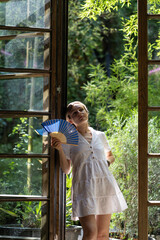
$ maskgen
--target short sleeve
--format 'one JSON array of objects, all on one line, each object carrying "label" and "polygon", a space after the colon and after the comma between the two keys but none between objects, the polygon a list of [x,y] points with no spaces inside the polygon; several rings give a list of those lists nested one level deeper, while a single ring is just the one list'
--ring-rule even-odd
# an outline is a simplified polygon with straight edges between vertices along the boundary
[{"label": "short sleeve", "polygon": [[66,144],[62,144],[62,147],[65,155],[67,159],[71,159],[70,154],[70,145]]},{"label": "short sleeve", "polygon": [[101,133],[101,138],[104,146],[105,152],[107,152],[111,151],[111,149],[109,145],[108,141],[104,132]]}]

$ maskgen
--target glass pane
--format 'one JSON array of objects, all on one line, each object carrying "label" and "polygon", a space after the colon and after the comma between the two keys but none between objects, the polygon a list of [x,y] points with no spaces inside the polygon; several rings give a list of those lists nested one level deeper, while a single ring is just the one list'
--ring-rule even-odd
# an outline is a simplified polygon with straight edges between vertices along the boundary
[{"label": "glass pane", "polygon": [[[32,159],[12,158],[6,159],[8,158],[0,158],[0,164],[1,168],[0,175],[0,194],[4,194],[21,195],[46,195],[46,189],[42,189],[43,183],[42,185],[42,180],[43,178],[48,179],[48,164],[47,160],[36,158],[37,159]],[[42,172],[46,172],[44,176],[42,176]]]},{"label": "glass pane", "polygon": [[42,239],[46,240],[48,239],[47,234],[48,226],[47,228],[48,222],[47,223],[48,208],[48,204],[45,202],[8,202],[6,203],[0,203],[0,235],[10,239],[12,239],[8,237],[28,237],[27,239],[31,239],[30,237],[34,237],[34,239],[38,240]]},{"label": "glass pane", "polygon": [[147,1],[148,5],[148,13],[151,14],[160,14],[160,2],[158,1],[153,0],[149,0]]},{"label": "glass pane", "polygon": [[159,95],[160,91],[160,65],[153,65],[155,66],[150,65],[148,69],[148,105],[151,106],[160,106],[160,93]]},{"label": "glass pane", "polygon": [[32,74],[27,74],[32,76],[34,77],[25,77],[25,74],[14,74],[10,75],[6,74],[8,75],[0,75],[0,109],[3,110],[29,110],[48,111],[49,109],[49,78],[47,77],[39,76],[41,77],[36,77],[36,76]]},{"label": "glass pane", "polygon": [[154,112],[149,112],[148,115],[148,149],[149,153],[160,153],[160,143],[159,145],[160,141],[160,112],[156,112],[156,111]]},{"label": "glass pane", "polygon": [[0,67],[9,68],[23,68],[44,69],[49,69],[49,33],[45,33],[31,32],[24,33],[24,32],[0,30]]},{"label": "glass pane", "polygon": [[159,172],[160,166],[160,159],[152,158],[153,159],[149,159],[148,164],[148,199],[151,201],[160,201],[160,176]]},{"label": "glass pane", "polygon": [[41,123],[46,120],[47,120],[47,117],[42,119],[43,118],[31,117],[33,118],[28,118],[22,117],[24,118],[6,118],[0,119],[0,153],[12,153],[16,154],[23,153],[48,153],[48,137],[39,135],[34,131],[37,129],[41,129]]},{"label": "glass pane", "polygon": [[37,0],[11,0],[9,1],[1,1],[0,4],[0,25],[10,26],[23,27],[28,27],[45,28],[49,28],[50,26],[50,11],[49,13],[50,7],[50,1],[48,0],[47,1],[43,0],[35,1]]},{"label": "glass pane", "polygon": [[160,231],[160,207],[149,207],[149,211],[148,222],[149,223],[148,226],[148,233],[151,238],[152,236],[152,239],[156,239],[157,240],[159,239]]},{"label": "glass pane", "polygon": [[150,59],[159,60],[160,58],[160,21],[158,20],[152,19],[154,20],[149,20],[148,23],[148,58]]}]

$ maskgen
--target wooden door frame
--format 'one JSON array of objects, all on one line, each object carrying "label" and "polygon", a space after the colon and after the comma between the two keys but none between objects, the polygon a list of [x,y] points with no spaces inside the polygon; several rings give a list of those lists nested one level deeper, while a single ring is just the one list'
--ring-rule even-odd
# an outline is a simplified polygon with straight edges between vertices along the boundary
[{"label": "wooden door frame", "polygon": [[[67,102],[67,52],[68,30],[68,0],[60,0],[58,1],[53,1],[52,22],[54,31],[52,31],[52,53],[51,53],[53,61],[52,62],[52,73],[51,88],[54,92],[50,93],[51,97],[51,104],[50,108],[52,109],[51,115],[51,119],[58,118],[65,118],[65,110]],[[66,197],[66,182],[65,175],[60,168],[58,158],[58,153],[51,149],[50,174],[50,236],[50,240],[65,240],[65,225]]]},{"label": "wooden door frame", "polygon": [[[0,30],[11,30],[27,32],[38,32],[42,33],[47,32],[50,36],[50,50],[48,50],[48,45],[46,45],[45,61],[50,61],[50,66],[49,70],[43,69],[9,68],[1,67],[0,72],[12,72],[16,79],[17,77],[16,73],[20,73],[21,77],[27,73],[33,76],[50,76],[50,95],[49,93],[50,102],[48,111],[19,111],[18,109],[14,111],[10,110],[0,110],[0,117],[5,118],[9,117],[13,118],[26,117],[43,117],[48,116],[48,118],[65,118],[65,109],[67,101],[67,40],[68,18],[68,0],[51,0],[46,2],[45,9],[46,20],[51,19],[49,28],[16,27],[0,25]],[[47,183],[49,191],[45,191],[45,196],[32,196],[10,195],[0,194],[0,202],[25,201],[43,201],[48,203],[48,213],[42,211],[42,218],[48,216],[48,224],[44,224],[42,227],[42,239],[57,240],[64,240],[65,238],[65,187],[65,176],[62,172],[59,166],[58,155],[53,149],[50,149],[49,153],[35,154],[12,154],[0,153],[0,158],[40,158],[44,159],[44,165],[48,166],[49,162],[49,179],[46,179],[46,175],[44,182],[48,181]],[[43,229],[48,233],[43,235]],[[2,74],[0,79],[3,79]]]},{"label": "wooden door frame", "polygon": [[148,206],[160,206],[160,201],[149,201],[148,198],[148,158],[156,158],[154,157],[160,158],[160,153],[153,154],[148,152],[148,111],[160,111],[160,106],[156,107],[148,106],[148,64],[160,64],[160,60],[148,60],[148,19],[160,19],[160,15],[154,15],[148,14],[147,9],[147,0],[138,0],[138,116],[139,114],[138,123],[138,197],[138,235],[139,233],[138,240],[148,240]]}]

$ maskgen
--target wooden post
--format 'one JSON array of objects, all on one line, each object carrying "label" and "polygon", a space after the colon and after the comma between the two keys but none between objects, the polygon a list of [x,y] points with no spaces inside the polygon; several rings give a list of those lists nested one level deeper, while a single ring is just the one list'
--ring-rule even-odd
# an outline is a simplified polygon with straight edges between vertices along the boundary
[{"label": "wooden post", "polygon": [[147,27],[147,0],[139,0],[138,3],[138,42],[138,73],[139,71],[138,77],[139,82],[138,86],[139,90],[138,89],[139,95],[138,99],[139,101],[139,107],[138,114],[139,112],[138,129],[138,161],[139,171],[138,169],[139,183],[138,187],[139,195],[139,209],[138,213],[139,219],[138,229],[139,233],[138,240],[148,240],[148,207],[147,203],[148,199],[148,160],[147,156],[148,150],[148,50]]},{"label": "wooden post", "polygon": [[[51,112],[51,118],[64,118],[65,116],[64,110],[66,105],[67,99],[67,37],[67,20],[68,10],[67,12],[68,5],[68,1],[64,0],[59,0],[57,1],[52,1],[52,13],[51,28],[55,30],[52,31],[51,42],[51,59],[52,64],[51,89],[52,89],[51,96],[50,108]],[[65,176],[62,172],[59,165],[58,154],[51,148],[50,173],[50,190],[50,209],[54,210],[50,212],[50,240],[65,240]]]}]

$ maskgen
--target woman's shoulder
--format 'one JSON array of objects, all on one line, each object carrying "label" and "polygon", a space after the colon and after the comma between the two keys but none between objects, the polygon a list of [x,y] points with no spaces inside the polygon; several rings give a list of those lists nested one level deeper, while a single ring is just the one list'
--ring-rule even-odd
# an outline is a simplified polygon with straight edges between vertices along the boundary
[{"label": "woman's shoulder", "polygon": [[102,131],[94,129],[91,127],[90,126],[91,131],[98,135],[98,136],[103,135],[101,136],[105,136],[105,133]]}]

